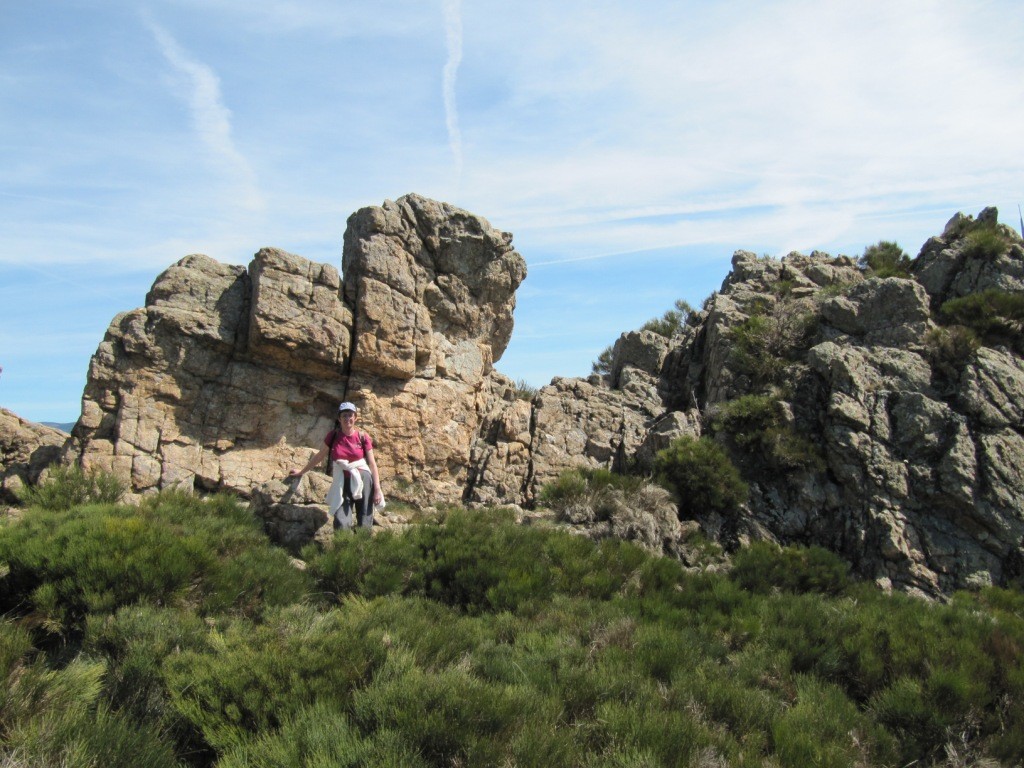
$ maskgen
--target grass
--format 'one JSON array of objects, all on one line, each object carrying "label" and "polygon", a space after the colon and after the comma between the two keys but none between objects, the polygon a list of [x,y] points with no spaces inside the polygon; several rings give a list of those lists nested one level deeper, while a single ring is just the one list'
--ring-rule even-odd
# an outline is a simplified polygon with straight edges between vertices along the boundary
[{"label": "grass", "polygon": [[[209,503],[171,493],[137,508],[103,504],[74,507],[59,517],[36,506],[0,527],[3,610],[0,629],[0,765],[282,766],[871,766],[1021,763],[1024,748],[1024,594],[993,587],[932,605],[852,581],[843,562],[823,550],[757,544],[737,553],[730,573],[690,573],[679,563],[616,540],[599,543],[558,530],[523,527],[498,510],[453,510],[404,534],[338,536],[330,549],[307,549],[305,575],[281,559],[237,503],[222,496]],[[129,580],[97,553],[106,547],[139,573]],[[41,617],[58,616],[59,634]]]}]

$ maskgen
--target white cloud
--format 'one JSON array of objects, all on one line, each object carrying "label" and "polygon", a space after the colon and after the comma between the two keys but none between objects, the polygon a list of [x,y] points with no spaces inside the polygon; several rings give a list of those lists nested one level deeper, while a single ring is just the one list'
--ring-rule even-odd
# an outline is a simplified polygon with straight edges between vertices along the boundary
[{"label": "white cloud", "polygon": [[[656,13],[614,3],[586,7],[570,2],[544,12],[543,23],[521,6],[492,26],[521,46],[508,102],[510,112],[527,115],[540,104],[555,135],[523,122],[492,109],[489,126],[499,138],[473,148],[480,177],[465,183],[491,204],[532,217],[564,217],[592,211],[591,226],[647,207],[731,211],[749,223],[749,208],[768,205],[791,213],[777,218],[779,224],[799,223],[804,244],[836,239],[870,212],[864,201],[877,199],[876,215],[894,205],[917,206],[982,194],[1005,195],[1011,190],[1005,182],[993,188],[1006,163],[1018,170],[1016,126],[1024,124],[1024,98],[1017,98],[1021,54],[1005,44],[1011,33],[995,51],[978,9],[934,2],[838,4],[801,2],[688,4],[685,12],[659,19]],[[711,237],[725,229],[714,221],[699,229]],[[480,52],[497,49],[494,38],[479,42]],[[690,226],[684,236],[705,239]],[[464,123],[474,121],[464,108]]]}]

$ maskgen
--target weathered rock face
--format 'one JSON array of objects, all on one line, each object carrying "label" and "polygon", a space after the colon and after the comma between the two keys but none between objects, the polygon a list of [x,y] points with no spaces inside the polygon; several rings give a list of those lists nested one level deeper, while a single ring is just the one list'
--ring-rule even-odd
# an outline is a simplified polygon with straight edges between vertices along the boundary
[{"label": "weathered rock face", "polygon": [[[542,486],[567,468],[649,469],[657,452],[679,436],[711,437],[727,448],[750,486],[748,504],[734,513],[699,516],[704,533],[727,543],[753,536],[824,546],[844,555],[862,576],[934,596],[965,585],[1006,582],[1024,574],[1024,363],[1020,336],[970,343],[938,325],[942,303],[990,289],[1024,294],[1024,250],[1015,232],[996,224],[994,210],[952,220],[941,237],[930,239],[911,266],[911,278],[871,278],[852,258],[816,253],[771,259],[738,250],[723,285],[671,340],[647,331],[624,333],[612,350],[608,375],[555,380],[529,400],[520,399],[512,382],[492,369],[510,339],[516,289],[525,277],[525,261],[511,248],[511,237],[465,211],[412,195],[352,214],[345,237],[343,273],[270,248],[259,251],[248,268],[225,266],[203,256],[188,256],[158,278],[143,308],[115,317],[91,364],[82,415],[65,450],[87,467],[104,467],[130,479],[135,494],[172,486],[233,490],[250,497],[276,539],[295,546],[330,531],[322,504],[327,478],[312,472],[296,488],[281,482],[288,469],[303,463],[327,433],[340,399],[359,402],[363,427],[373,435],[388,497],[417,503],[534,504]],[[600,534],[623,535],[669,552],[683,534],[663,516],[663,501],[643,514],[580,522]],[[771,441],[729,421],[730,405],[747,396],[773,418]],[[4,468],[35,466],[21,453]],[[623,497],[620,508],[648,503]]]},{"label": "weathered rock face", "polygon": [[374,428],[397,492],[446,501],[461,501],[470,476],[472,448],[495,394],[493,381],[506,390],[507,382],[492,370],[511,338],[515,292],[526,275],[524,259],[511,248],[511,235],[494,229],[484,220],[454,207],[410,195],[394,203],[360,210],[350,218],[344,247],[345,299],[354,309],[354,339],[348,395],[362,404],[363,416]]},{"label": "weathered rock face", "polygon": [[68,435],[59,430],[24,420],[8,410],[0,408],[0,505],[17,503],[17,493],[26,486],[35,484],[45,468],[57,460]]},{"label": "weathered rock face", "polygon": [[[534,404],[533,481],[525,485],[527,495],[564,465],[647,466],[656,450],[678,435],[711,436],[729,448],[751,489],[747,507],[730,519],[708,514],[699,519],[706,534],[728,541],[744,536],[767,536],[783,543],[816,543],[843,554],[861,575],[904,589],[935,596],[969,584],[1004,583],[1024,573],[1024,373],[1019,341],[952,354],[942,346],[937,310],[946,300],[993,288],[1011,292],[1024,292],[1024,251],[1015,232],[995,225],[994,211],[984,211],[978,220],[957,216],[942,237],[929,240],[911,269],[918,279],[868,279],[852,259],[816,253],[774,260],[739,251],[723,286],[659,355],[627,333],[616,346],[610,376],[587,381],[559,380],[541,390]],[[720,417],[734,400],[751,394],[772,403],[783,416],[772,442],[750,444],[750,434],[735,435]],[[980,248],[978,232],[1000,241]]]},{"label": "weathered rock face", "polygon": [[81,417],[73,432],[76,452],[83,466],[103,468],[130,479],[133,492],[143,493],[171,486],[250,493],[252,489],[303,464],[330,429],[338,402],[350,398],[361,405],[361,427],[373,435],[386,489],[393,495],[416,483],[441,499],[459,500],[468,475],[472,445],[483,417],[494,363],[509,342],[516,289],[525,277],[525,261],[511,248],[511,235],[494,230],[485,220],[450,206],[411,195],[379,207],[362,209],[350,218],[344,253],[344,283],[335,268],[272,249],[259,250],[248,269],[223,265],[205,256],[188,256],[158,277],[144,307],[115,317],[91,364]]},{"label": "weathered rock face", "polygon": [[[747,508],[729,519],[707,514],[699,520],[706,534],[726,541],[749,535],[826,546],[850,560],[860,574],[900,588],[935,595],[968,585],[1003,582],[1021,575],[1024,558],[1024,366],[1019,349],[984,346],[950,361],[941,346],[937,311],[945,301],[989,289],[1024,293],[1024,252],[1014,231],[995,225],[995,212],[987,209],[977,220],[958,215],[940,238],[929,240],[912,266],[915,279],[869,279],[853,259],[818,253],[768,260],[740,250],[722,287],[671,341],[636,332],[624,334],[614,347],[609,375],[582,380],[557,379],[534,398],[532,410],[512,405],[489,416],[492,428],[475,452],[478,480],[471,497],[490,503],[520,487],[519,499],[529,503],[545,482],[570,466],[618,468],[650,466],[656,452],[678,436],[712,436],[729,447],[751,490]],[[766,397],[784,416],[779,429],[787,441],[745,449],[715,417],[742,396]]]}]

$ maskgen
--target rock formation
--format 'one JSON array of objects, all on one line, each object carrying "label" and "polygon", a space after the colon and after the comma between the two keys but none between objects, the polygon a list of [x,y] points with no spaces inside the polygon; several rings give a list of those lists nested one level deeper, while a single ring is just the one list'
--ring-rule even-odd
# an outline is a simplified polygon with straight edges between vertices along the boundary
[{"label": "rock formation", "polygon": [[[871,278],[851,258],[794,254],[779,260],[738,251],[723,286],[670,342],[644,332],[625,334],[614,347],[610,374],[587,381],[557,380],[537,393],[525,499],[562,466],[572,463],[613,468],[648,467],[656,450],[678,436],[710,436],[728,448],[750,486],[749,504],[731,515],[700,515],[703,532],[727,543],[746,536],[768,537],[783,543],[818,544],[844,555],[860,575],[908,591],[937,596],[961,587],[1018,580],[1024,572],[1024,364],[1020,328],[1024,313],[1015,305],[1010,330],[966,344],[970,331],[939,320],[945,302],[995,288],[1012,296],[1024,293],[1024,249],[1015,231],[997,225],[995,210],[987,209],[976,220],[959,215],[921,250],[907,277]],[[492,462],[486,478],[491,488],[504,482]],[[749,413],[756,407],[776,421],[759,424]],[[505,456],[500,439],[488,456]]]},{"label": "rock formation", "polygon": [[273,249],[259,250],[248,268],[222,265],[203,255],[187,256],[158,277],[142,308],[116,316],[91,363],[81,417],[74,430],[71,450],[82,464],[129,477],[135,494],[170,487],[236,491],[248,496],[253,488],[304,463],[330,429],[338,402],[348,399],[360,403],[362,428],[373,434],[386,488],[399,495],[411,487],[436,499],[458,499],[469,475],[471,446],[483,418],[495,361],[502,354],[511,334],[515,292],[525,276],[525,261],[511,247],[511,235],[460,209],[411,195],[351,215],[345,238],[342,281],[337,269]]},{"label": "rock formation", "polygon": [[[388,497],[418,504],[456,503],[533,505],[543,485],[573,466],[649,471],[658,452],[680,436],[712,438],[726,448],[750,487],[743,509],[697,515],[704,534],[728,544],[753,536],[826,547],[848,558],[858,574],[898,588],[935,596],[969,584],[1004,583],[1024,575],[1024,353],[1018,309],[997,332],[973,333],[942,313],[948,301],[995,291],[1014,298],[1024,293],[1024,248],[1015,232],[999,225],[991,208],[975,218],[958,215],[922,248],[906,276],[879,278],[848,257],[816,253],[772,259],[737,250],[725,282],[671,339],[648,330],[624,333],[614,345],[608,373],[583,379],[557,378],[526,401],[494,367],[511,337],[515,293],[527,271],[509,236],[461,209],[412,195],[352,214],[345,235],[342,271],[270,248],[259,251],[247,269],[189,255],[158,277],[142,308],[116,316],[92,360],[80,419],[65,450],[69,458],[128,477],[136,495],[171,487],[232,490],[249,497],[276,539],[295,546],[330,531],[321,503],[328,479],[312,472],[296,486],[283,482],[288,469],[302,464],[319,445],[342,399],[361,404],[361,426],[373,435]],[[660,512],[642,524],[574,520],[643,540],[647,547],[683,534],[668,530]],[[23,455],[3,471],[32,477]]]},{"label": "rock formation", "polygon": [[24,487],[36,484],[45,468],[57,460],[68,435],[56,429],[24,420],[8,410],[0,408],[0,505],[15,504],[18,499],[18,494]]}]

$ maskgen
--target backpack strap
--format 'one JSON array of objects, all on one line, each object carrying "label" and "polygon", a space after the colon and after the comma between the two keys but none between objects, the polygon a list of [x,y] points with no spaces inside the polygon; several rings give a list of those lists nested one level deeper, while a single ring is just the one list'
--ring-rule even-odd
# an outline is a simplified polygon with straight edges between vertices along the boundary
[{"label": "backpack strap", "polygon": [[325,466],[326,473],[329,477],[332,473],[333,460],[333,451],[337,441],[337,434],[339,430],[336,428],[331,431],[329,435],[329,448]]}]

